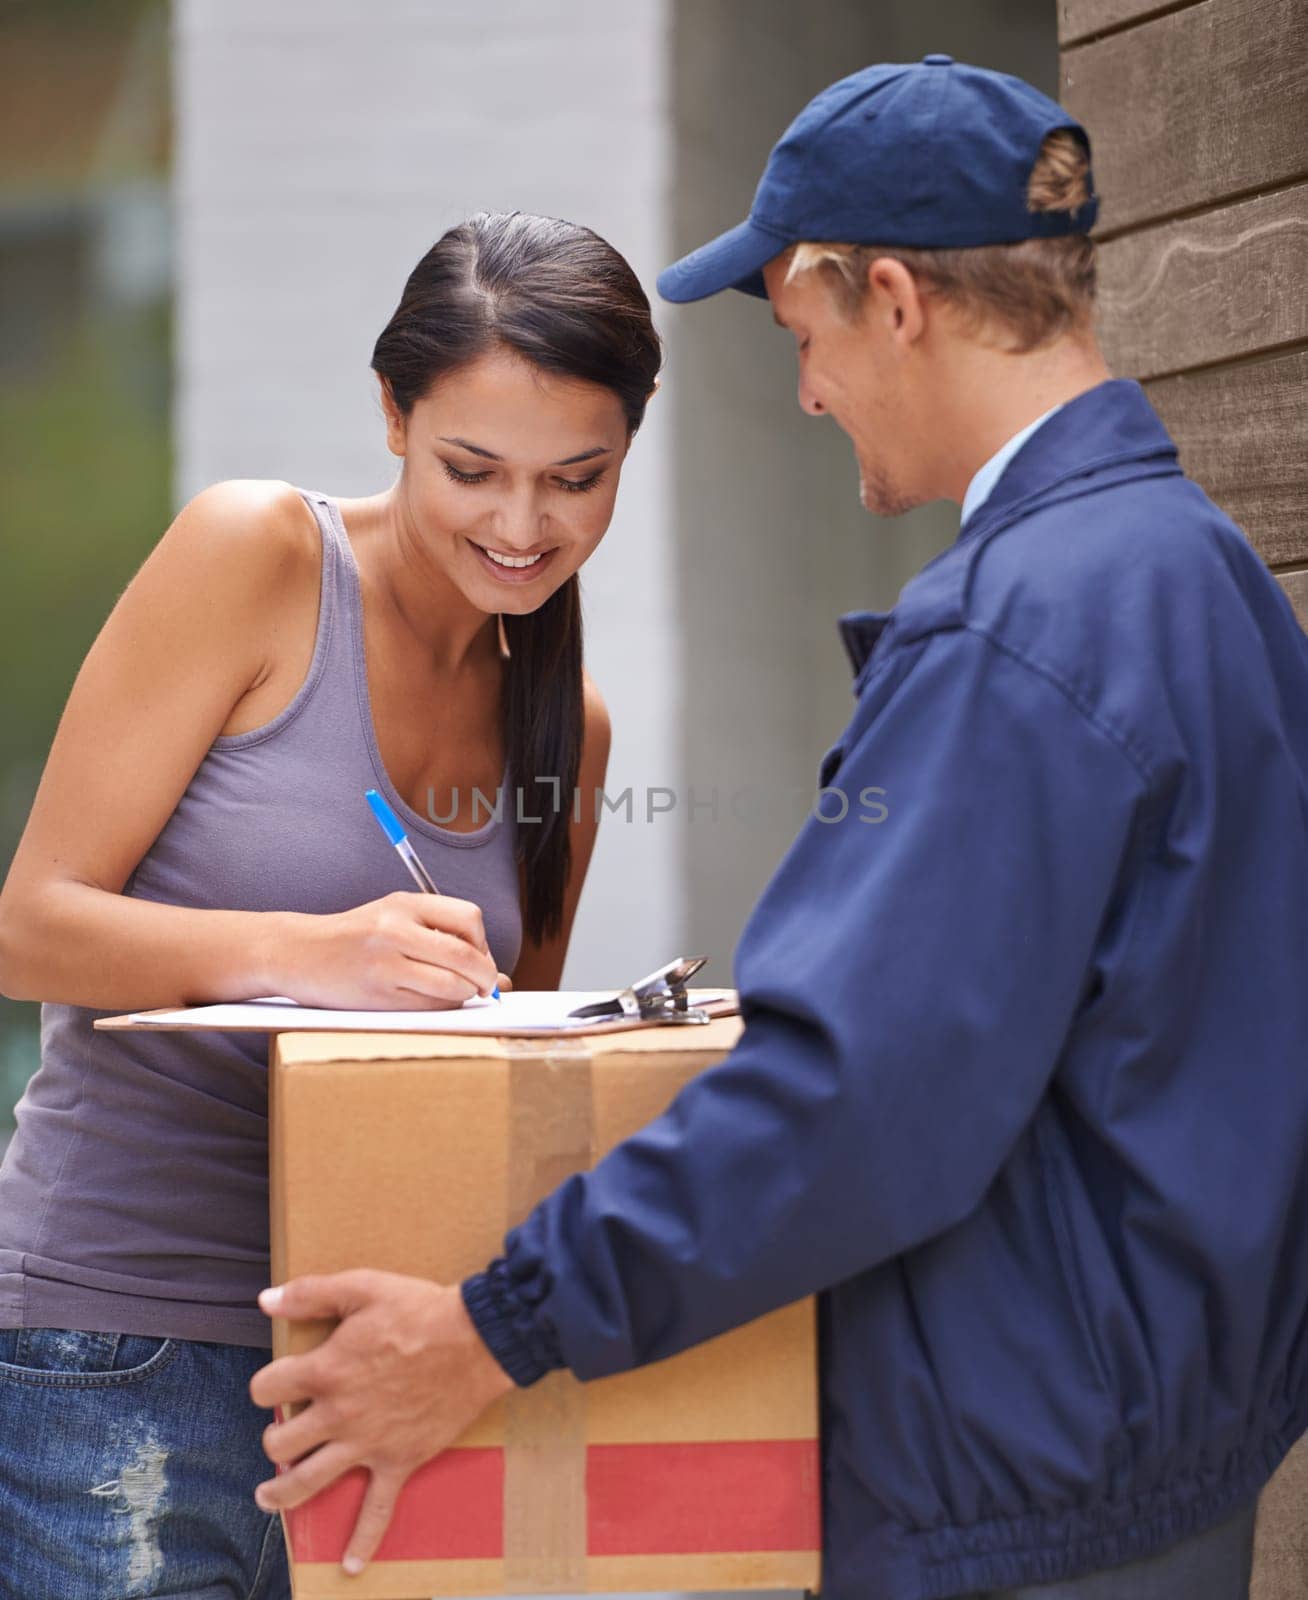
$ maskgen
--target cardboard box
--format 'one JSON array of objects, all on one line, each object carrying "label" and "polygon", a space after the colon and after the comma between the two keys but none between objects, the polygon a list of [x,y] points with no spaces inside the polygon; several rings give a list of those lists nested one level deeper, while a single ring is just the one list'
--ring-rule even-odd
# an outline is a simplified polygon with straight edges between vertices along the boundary
[{"label": "cardboard box", "polygon": [[[411,1478],[378,1557],[359,1579],[346,1577],[339,1565],[366,1479],[359,1468],[285,1518],[296,1599],[414,1600],[421,1596],[817,1587],[820,1538],[814,1307],[802,1301],[658,1364],[584,1385],[562,1371],[504,1397],[455,1445]],[[273,1279],[366,1266],[457,1282],[499,1253],[505,1231],[556,1185],[663,1111],[683,1083],[722,1058],[740,1035],[738,1017],[694,1027],[662,1027],[551,1040],[421,1035],[290,1033],[277,1036],[271,1054]],[[327,1335],[328,1326],[276,1322],[276,1355],[306,1349]]]}]

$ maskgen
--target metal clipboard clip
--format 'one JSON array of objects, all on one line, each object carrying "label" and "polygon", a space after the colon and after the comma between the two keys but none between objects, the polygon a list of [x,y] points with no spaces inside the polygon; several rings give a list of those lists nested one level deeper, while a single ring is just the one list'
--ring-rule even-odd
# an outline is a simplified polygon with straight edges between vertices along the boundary
[{"label": "metal clipboard clip", "polygon": [[624,989],[612,999],[588,1004],[568,1013],[569,1018],[586,1019],[626,1016],[640,1020],[677,1024],[697,1024],[710,1022],[711,1017],[705,1010],[690,1005],[685,984],[706,964],[707,957],[677,958]]}]

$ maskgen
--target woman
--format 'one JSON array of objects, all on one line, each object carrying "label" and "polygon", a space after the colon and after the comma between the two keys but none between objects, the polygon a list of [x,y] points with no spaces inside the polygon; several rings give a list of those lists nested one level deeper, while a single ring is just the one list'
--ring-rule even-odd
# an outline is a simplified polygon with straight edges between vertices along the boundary
[{"label": "woman", "polygon": [[[308,1004],[408,1009],[458,1004],[509,974],[519,988],[557,987],[595,832],[596,806],[572,802],[602,785],[609,744],[606,711],[583,671],[577,572],[608,529],[623,462],[661,364],[647,299],[624,259],[589,230],[549,218],[481,215],[445,234],[416,267],[372,355],[399,477],[373,497],[345,500],[278,482],[230,481],[206,489],[186,506],[118,600],[77,677],[0,901],[0,991],[42,1001],[42,1063],[20,1104],[0,1187],[0,1594],[87,1600],[123,1595],[288,1595],[280,1528],[251,1498],[268,1469],[247,1381],[267,1357],[269,1325],[254,1300],[267,1281],[266,1038],[251,1034],[94,1032],[96,1015],[280,992]],[[370,786],[389,798],[442,894],[417,894],[363,801]]]}]

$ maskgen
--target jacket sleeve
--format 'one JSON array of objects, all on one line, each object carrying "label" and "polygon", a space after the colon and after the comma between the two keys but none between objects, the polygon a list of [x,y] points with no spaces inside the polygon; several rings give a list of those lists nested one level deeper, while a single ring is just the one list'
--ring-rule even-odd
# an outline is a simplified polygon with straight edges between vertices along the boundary
[{"label": "jacket sleeve", "polygon": [[685,1086],[665,1113],[586,1172],[569,1178],[506,1237],[504,1255],[463,1285],[464,1301],[485,1342],[520,1385],[561,1364],[590,1379],[659,1359],[906,1252],[968,1216],[997,1174],[1053,1076],[1080,1005],[1094,992],[1096,942],[1126,882],[1146,784],[1126,745],[1077,703],[1072,692],[979,633],[965,628],[929,637],[899,675],[892,694],[872,678],[818,816],[811,813],[748,921],[735,960],[745,1031],[729,1057]]}]

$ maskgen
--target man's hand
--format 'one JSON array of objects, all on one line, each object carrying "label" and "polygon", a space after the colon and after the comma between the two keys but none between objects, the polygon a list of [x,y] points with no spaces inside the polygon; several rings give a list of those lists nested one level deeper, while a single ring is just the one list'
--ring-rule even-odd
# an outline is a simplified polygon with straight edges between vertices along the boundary
[{"label": "man's hand", "polygon": [[302,1277],[261,1293],[260,1306],[267,1314],[299,1320],[340,1317],[340,1324],[323,1344],[306,1354],[275,1360],[255,1373],[248,1390],[257,1406],[270,1407],[308,1400],[307,1407],[288,1421],[268,1425],[263,1436],[264,1450],[273,1462],[298,1464],[259,1485],[254,1497],[264,1511],[281,1511],[300,1505],[354,1466],[367,1466],[371,1479],[342,1565],[355,1574],[372,1558],[390,1522],[400,1492],[411,1473],[457,1439],[497,1396],[515,1387],[480,1338],[465,1309],[459,1289],[389,1272],[354,1270],[331,1275]]}]

